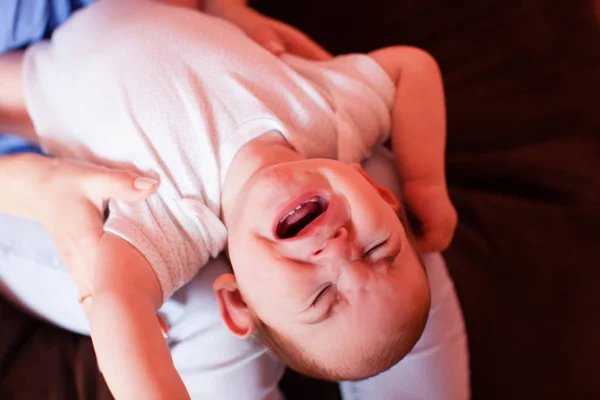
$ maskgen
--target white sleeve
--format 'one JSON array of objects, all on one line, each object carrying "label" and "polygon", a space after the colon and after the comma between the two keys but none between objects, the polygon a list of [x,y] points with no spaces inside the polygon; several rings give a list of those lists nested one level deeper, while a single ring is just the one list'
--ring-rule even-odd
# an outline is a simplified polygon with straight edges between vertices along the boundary
[{"label": "white sleeve", "polygon": [[391,112],[395,99],[396,87],[388,75],[375,60],[364,54],[352,54],[337,57],[328,62],[318,63],[321,84],[325,86],[333,104],[335,118],[338,134],[338,160],[349,163],[360,162],[369,157],[374,146],[383,143],[388,139],[391,129]]},{"label": "white sleeve", "polygon": [[225,227],[216,215],[199,201],[184,199],[164,199],[157,194],[143,202],[130,203],[116,200],[110,201],[110,214],[104,229],[124,239],[134,246],[146,259],[153,268],[162,289],[163,301],[167,300],[175,291],[192,279],[203,265],[212,257],[216,257],[224,249],[227,236]]}]

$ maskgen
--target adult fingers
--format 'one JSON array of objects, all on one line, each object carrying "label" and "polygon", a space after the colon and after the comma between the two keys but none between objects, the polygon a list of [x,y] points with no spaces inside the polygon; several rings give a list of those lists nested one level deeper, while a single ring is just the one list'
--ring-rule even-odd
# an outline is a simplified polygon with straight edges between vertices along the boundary
[{"label": "adult fingers", "polygon": [[317,61],[323,61],[331,59],[332,55],[323,48],[317,44],[305,34],[290,26],[283,23],[278,23],[274,25],[274,30],[278,33],[280,38],[284,42],[286,51],[304,58]]},{"label": "adult fingers", "polygon": [[282,40],[276,32],[269,26],[261,26],[252,32],[251,37],[259,44],[267,50],[277,56],[281,55],[286,50],[284,44]]}]

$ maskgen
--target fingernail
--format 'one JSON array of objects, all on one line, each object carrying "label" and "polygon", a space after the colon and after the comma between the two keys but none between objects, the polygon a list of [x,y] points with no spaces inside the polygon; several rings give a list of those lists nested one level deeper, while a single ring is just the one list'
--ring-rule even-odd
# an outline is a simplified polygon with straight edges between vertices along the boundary
[{"label": "fingernail", "polygon": [[153,188],[157,186],[158,185],[158,181],[153,179],[144,177],[140,177],[135,180],[133,184],[134,187],[139,190],[148,190]]},{"label": "fingernail", "polygon": [[280,42],[273,40],[266,42],[265,46],[269,51],[277,55],[282,53],[285,52],[285,48]]}]

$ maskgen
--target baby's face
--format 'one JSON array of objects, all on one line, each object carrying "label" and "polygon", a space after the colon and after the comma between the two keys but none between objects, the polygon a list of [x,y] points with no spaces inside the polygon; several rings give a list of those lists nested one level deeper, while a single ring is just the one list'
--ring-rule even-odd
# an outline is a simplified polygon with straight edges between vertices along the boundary
[{"label": "baby's face", "polygon": [[245,302],[263,322],[317,358],[339,358],[375,343],[382,337],[414,323],[422,324],[429,307],[429,291],[424,270],[410,243],[395,210],[357,169],[333,160],[312,159],[275,165],[259,172],[249,180],[237,202],[235,216],[229,226],[229,250],[237,281]]}]

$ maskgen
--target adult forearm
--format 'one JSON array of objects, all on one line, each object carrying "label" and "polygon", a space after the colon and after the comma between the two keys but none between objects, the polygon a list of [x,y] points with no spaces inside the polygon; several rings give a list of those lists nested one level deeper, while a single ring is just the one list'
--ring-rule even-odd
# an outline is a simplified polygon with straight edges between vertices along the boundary
[{"label": "adult forearm", "polygon": [[33,125],[26,108],[23,87],[23,51],[17,51],[0,56],[0,97],[0,132],[8,132],[16,134],[32,141],[38,141]]}]

